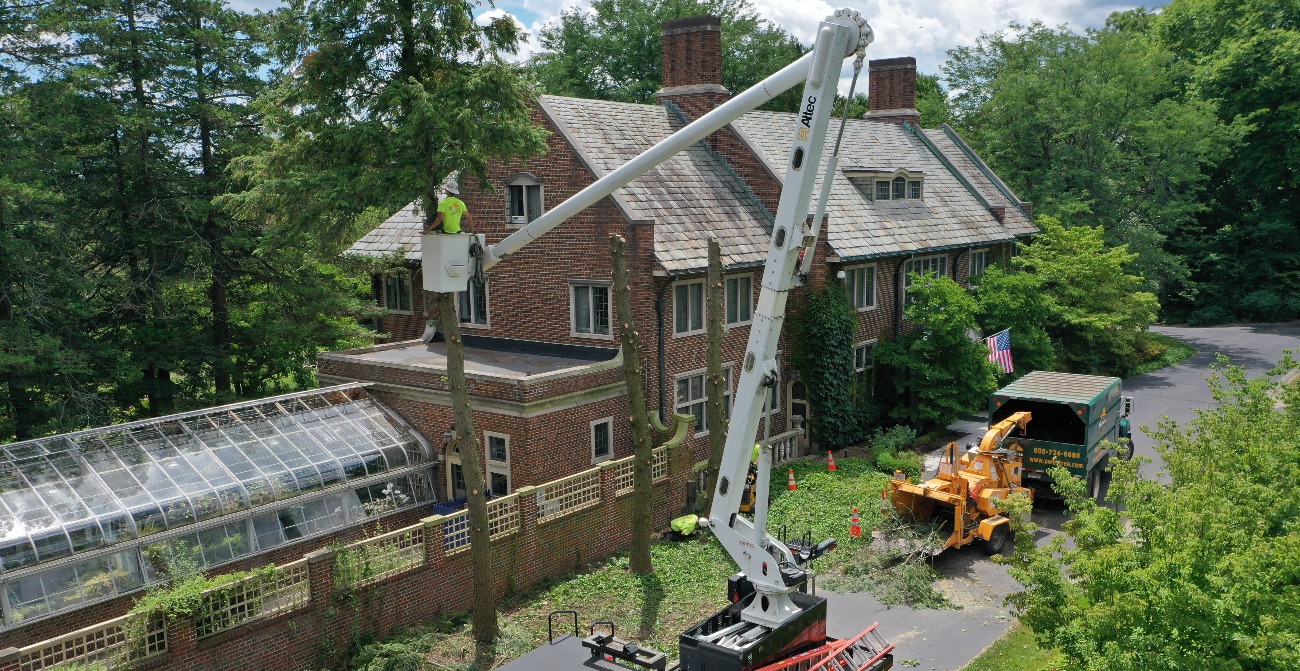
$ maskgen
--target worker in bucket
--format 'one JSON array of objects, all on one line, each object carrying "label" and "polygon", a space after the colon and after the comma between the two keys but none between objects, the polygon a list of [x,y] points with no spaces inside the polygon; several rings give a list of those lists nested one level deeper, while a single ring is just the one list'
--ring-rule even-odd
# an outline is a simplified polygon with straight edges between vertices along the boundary
[{"label": "worker in bucket", "polygon": [[438,203],[436,216],[433,221],[422,233],[427,234],[435,232],[449,234],[456,234],[462,231],[462,219],[468,225],[469,215],[465,203],[458,198],[459,190],[457,180],[457,175],[454,173],[448,177],[443,186],[444,196]]}]

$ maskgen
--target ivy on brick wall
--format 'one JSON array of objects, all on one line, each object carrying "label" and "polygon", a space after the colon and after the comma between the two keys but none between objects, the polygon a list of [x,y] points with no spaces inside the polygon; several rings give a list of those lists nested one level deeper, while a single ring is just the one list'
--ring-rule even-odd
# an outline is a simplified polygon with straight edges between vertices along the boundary
[{"label": "ivy on brick wall", "polygon": [[858,324],[857,315],[841,282],[832,281],[810,294],[806,305],[791,319],[791,332],[793,343],[793,365],[806,386],[811,410],[810,427],[813,438],[822,449],[837,449],[861,440],[869,427],[871,416],[870,386],[854,369],[853,339]]}]

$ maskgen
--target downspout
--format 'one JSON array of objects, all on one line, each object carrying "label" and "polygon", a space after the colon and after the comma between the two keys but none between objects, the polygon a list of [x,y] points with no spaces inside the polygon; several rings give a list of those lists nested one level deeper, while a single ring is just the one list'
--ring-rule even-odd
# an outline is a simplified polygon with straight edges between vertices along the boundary
[{"label": "downspout", "polygon": [[903,297],[902,273],[905,267],[907,259],[900,259],[896,267],[894,281],[894,303],[894,340],[897,341],[901,338],[901,322],[904,302]]},{"label": "downspout", "polygon": [[676,282],[678,274],[671,274],[666,277],[666,281],[657,291],[656,306],[658,344],[657,353],[657,358],[659,385],[658,394],[658,410],[660,422],[666,424],[667,418],[665,409],[666,397],[666,377],[665,362],[666,358],[665,343],[665,293]]}]

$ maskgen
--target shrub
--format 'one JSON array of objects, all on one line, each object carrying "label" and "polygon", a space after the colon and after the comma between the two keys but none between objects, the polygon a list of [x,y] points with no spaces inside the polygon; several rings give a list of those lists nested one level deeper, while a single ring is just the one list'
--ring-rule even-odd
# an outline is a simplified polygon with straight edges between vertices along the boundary
[{"label": "shrub", "polygon": [[873,457],[878,458],[883,455],[893,455],[902,450],[912,449],[917,444],[917,433],[911,428],[900,424],[887,429],[879,428],[874,431],[871,438],[871,448]]},{"label": "shrub", "polygon": [[901,471],[909,477],[914,478],[919,478],[923,471],[923,462],[921,456],[912,452],[902,452],[897,454],[887,455],[882,455],[876,458],[875,467],[883,473],[892,475],[896,471]]}]

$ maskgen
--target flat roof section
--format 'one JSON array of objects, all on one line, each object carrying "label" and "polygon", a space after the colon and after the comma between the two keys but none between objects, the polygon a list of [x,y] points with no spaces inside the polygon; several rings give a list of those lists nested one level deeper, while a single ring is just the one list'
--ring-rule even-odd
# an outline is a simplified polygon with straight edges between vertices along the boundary
[{"label": "flat roof section", "polygon": [[[475,338],[465,335],[465,369],[467,374],[514,380],[524,380],[543,375],[581,370],[590,366],[594,363],[613,360],[618,354],[618,349],[568,346],[537,342],[511,341],[498,338]],[[410,341],[384,347],[338,352],[333,355],[371,362],[426,368],[442,371],[447,370],[446,342]]]}]

